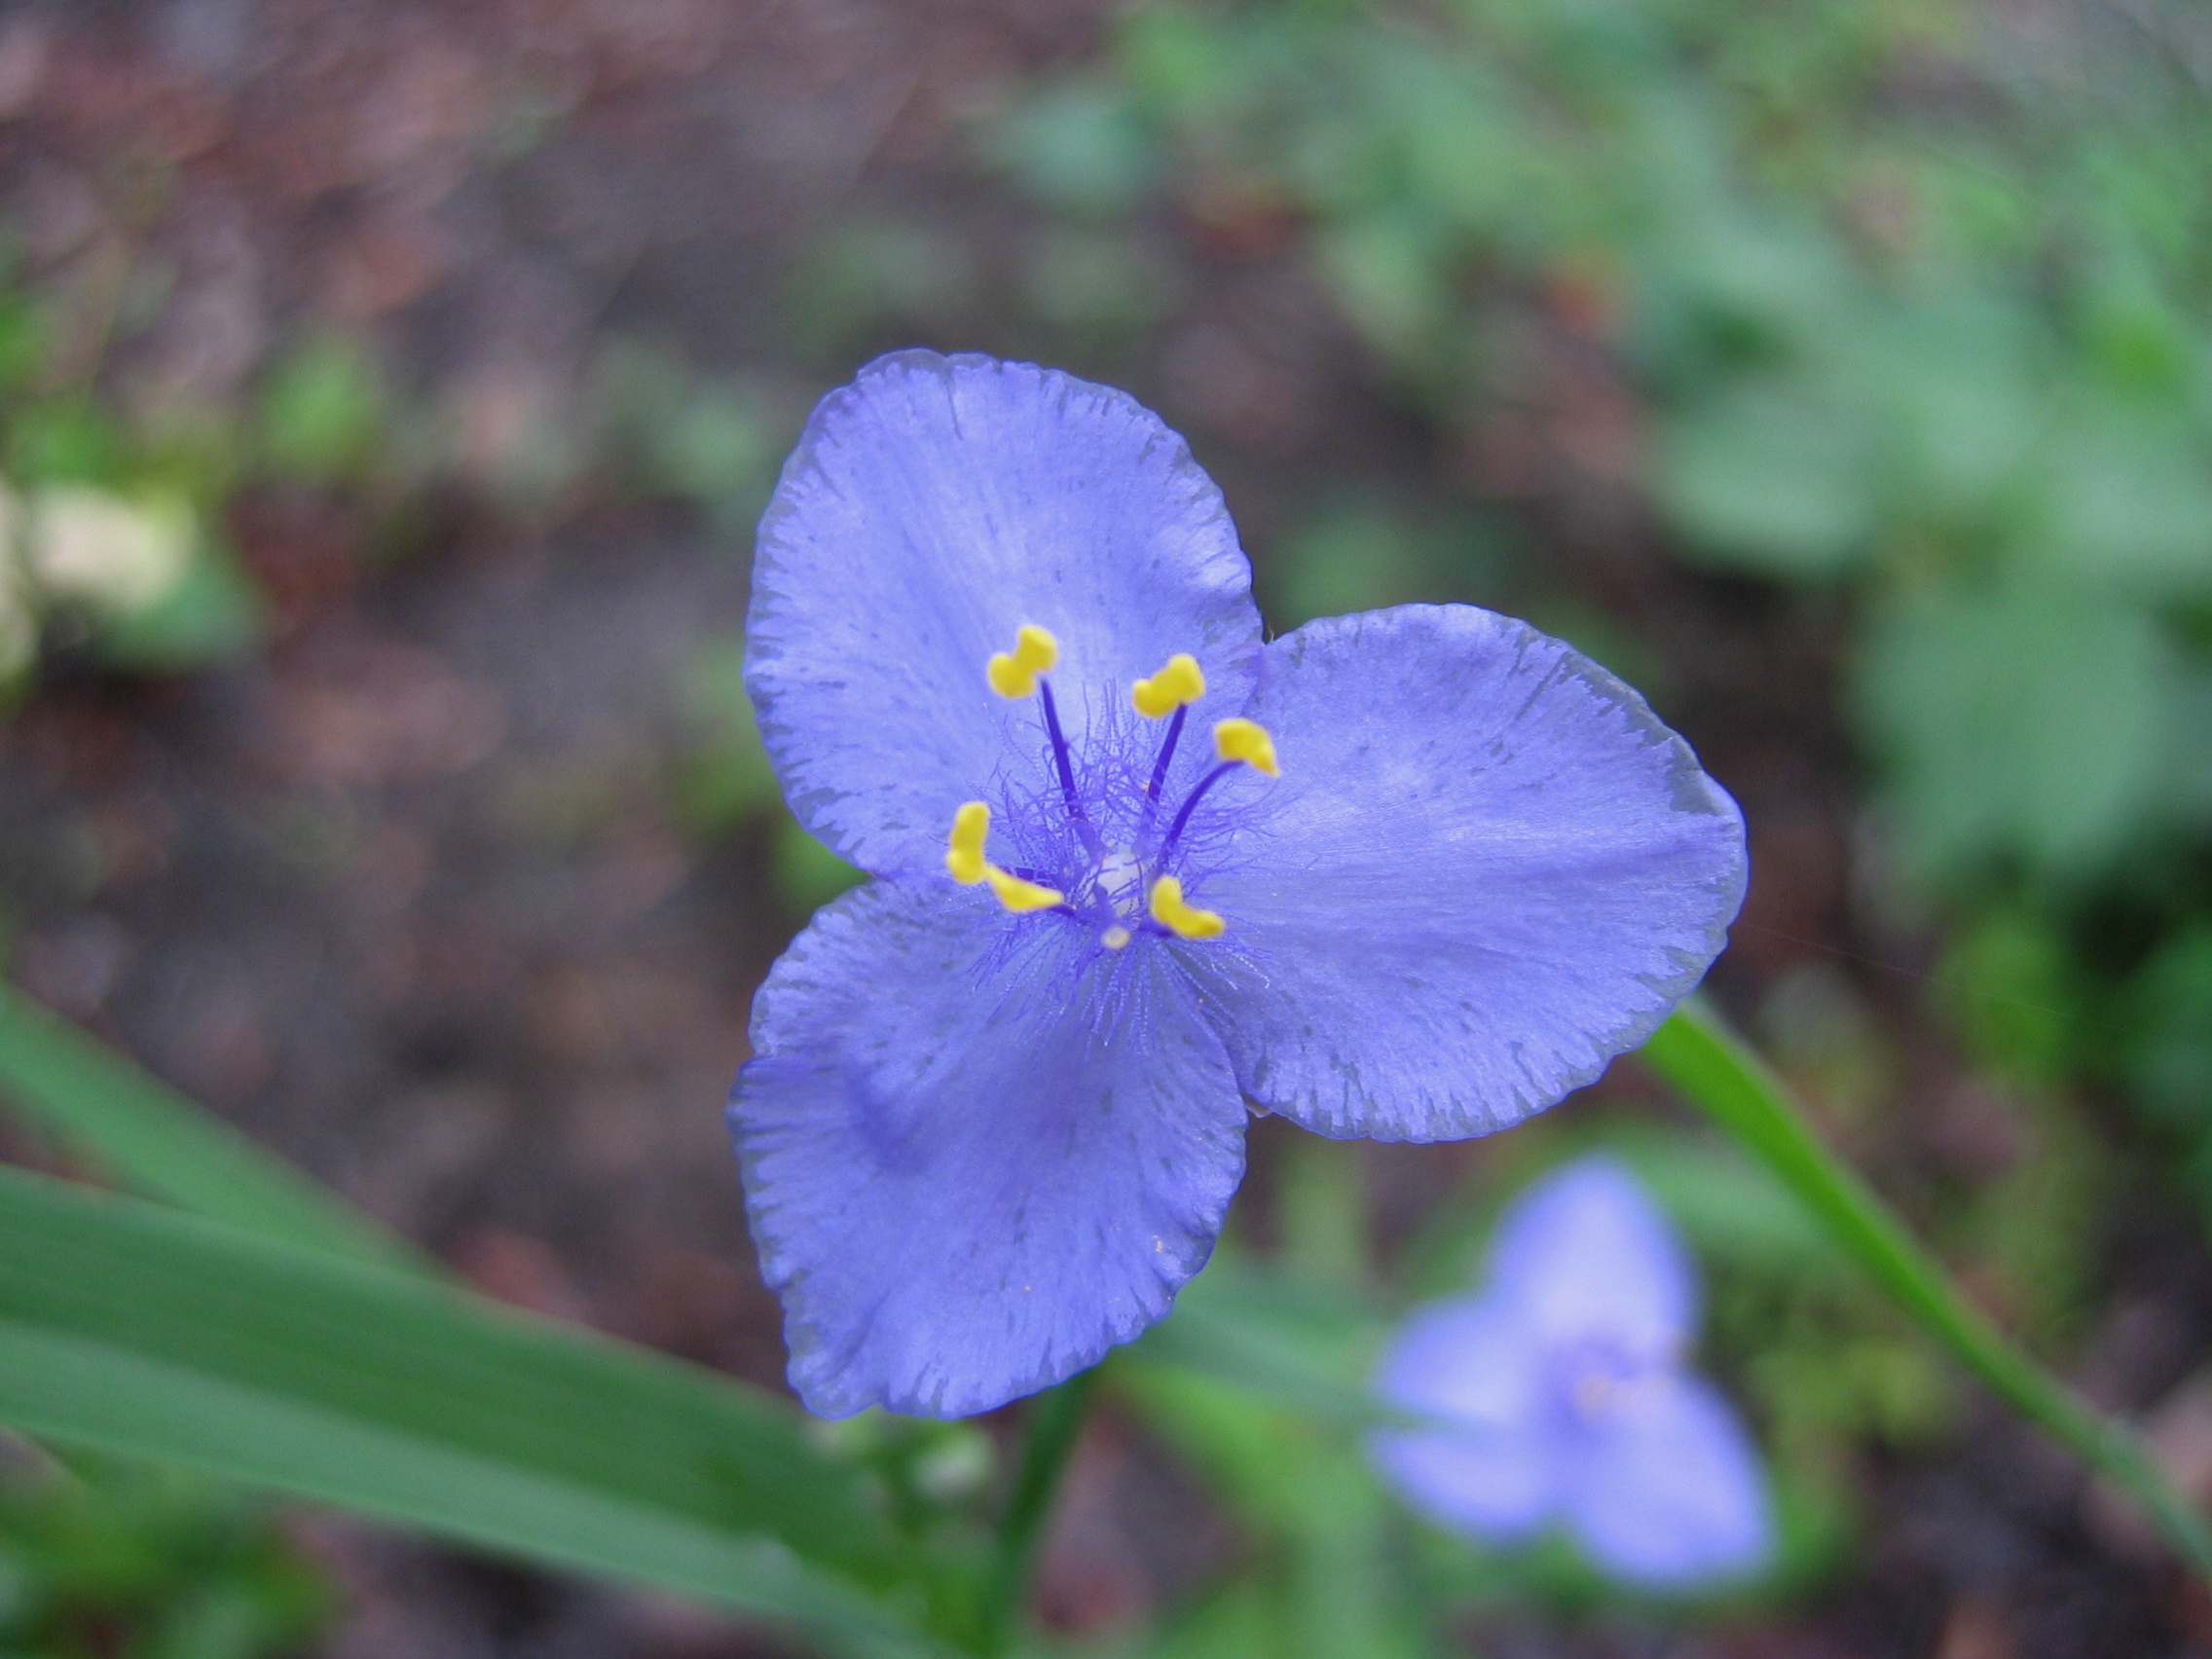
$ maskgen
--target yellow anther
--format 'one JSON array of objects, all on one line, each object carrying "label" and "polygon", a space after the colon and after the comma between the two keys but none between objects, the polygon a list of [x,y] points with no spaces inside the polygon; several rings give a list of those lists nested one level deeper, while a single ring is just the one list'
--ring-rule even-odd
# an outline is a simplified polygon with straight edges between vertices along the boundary
[{"label": "yellow anther", "polygon": [[1016,914],[1048,909],[1064,902],[1062,893],[1014,875],[993,866],[983,857],[990,817],[988,805],[981,801],[969,801],[957,809],[945,860],[947,869],[955,880],[967,886],[986,882],[1004,906]]},{"label": "yellow anther", "polygon": [[983,853],[990,817],[988,805],[981,801],[969,801],[957,809],[945,860],[947,868],[955,880],[965,885],[973,885],[985,879],[988,868]]},{"label": "yellow anther", "polygon": [[986,864],[983,874],[1005,909],[1018,914],[1048,909],[1064,902],[1064,895],[1053,889],[1025,880]]},{"label": "yellow anther", "polygon": [[1024,699],[1036,693],[1036,675],[1051,669],[1057,663],[1058,647],[1056,639],[1049,630],[1034,624],[1024,624],[1018,629],[1014,650],[992,654],[985,670],[992,690],[1011,700]]},{"label": "yellow anther", "polygon": [[1270,777],[1279,777],[1279,767],[1272,738],[1265,728],[1249,719],[1238,717],[1217,722],[1214,728],[1215,745],[1220,757],[1227,761],[1242,761]]},{"label": "yellow anther", "polygon": [[1211,939],[1220,936],[1227,928],[1223,919],[1218,913],[1189,905],[1184,902],[1180,880],[1171,876],[1161,876],[1155,882],[1150,895],[1149,908],[1152,918],[1181,938],[1196,940]]},{"label": "yellow anther", "polygon": [[1135,682],[1132,690],[1134,706],[1142,717],[1155,719],[1164,718],[1178,708],[1195,702],[1204,694],[1205,682],[1198,662],[1189,653],[1177,653],[1152,677]]}]

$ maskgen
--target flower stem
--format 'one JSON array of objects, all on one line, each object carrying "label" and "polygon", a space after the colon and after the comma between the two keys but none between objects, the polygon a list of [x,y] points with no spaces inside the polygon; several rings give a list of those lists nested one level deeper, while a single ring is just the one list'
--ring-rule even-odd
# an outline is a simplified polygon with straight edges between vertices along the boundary
[{"label": "flower stem", "polygon": [[1094,1367],[1035,1397],[1027,1408],[1021,1459],[982,1592],[979,1624],[985,1653],[1003,1653],[1025,1613],[1045,1523],[1066,1463],[1078,1438],[1098,1373]]},{"label": "flower stem", "polygon": [[1862,1268],[1999,1396],[2077,1452],[2088,1464],[2133,1494],[2182,1559],[2201,1577],[2212,1583],[2212,1530],[2192,1503],[2168,1482],[2128,1424],[2099,1416],[2059,1380],[2029,1357],[1960,1295],[1947,1275],[1860,1176],[1821,1144],[1792,1103],[1786,1086],[1706,1008],[1695,999],[1680,1006],[1641,1051],[1646,1063],[1780,1176]]}]

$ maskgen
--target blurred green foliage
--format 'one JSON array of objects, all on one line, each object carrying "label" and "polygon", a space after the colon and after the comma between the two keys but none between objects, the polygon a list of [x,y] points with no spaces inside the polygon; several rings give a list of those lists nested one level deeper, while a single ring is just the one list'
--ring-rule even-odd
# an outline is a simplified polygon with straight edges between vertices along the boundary
[{"label": "blurred green foliage", "polygon": [[[1276,1248],[1267,1270],[1236,1236],[1180,1299],[1176,1317],[1113,1363],[1120,1393],[1207,1480],[1251,1542],[1233,1579],[1204,1591],[1172,1622],[1155,1651],[1171,1659],[1232,1654],[1384,1656],[1436,1651],[1442,1634],[1484,1612],[1534,1604],[1567,1616],[1607,1610],[1667,1623],[1686,1609],[1613,1586],[1557,1533],[1517,1550],[1493,1550],[1408,1519],[1359,1454],[1356,1403],[1385,1333],[1407,1305],[1474,1290],[1491,1227],[1513,1193],[1545,1169],[1602,1145],[1633,1166],[1667,1209],[1706,1273],[1702,1358],[1752,1411],[1769,1456],[1782,1531],[1780,1554],[1759,1584],[1732,1594],[1761,1598],[1817,1582],[1842,1561],[1858,1530],[1852,1454],[1866,1441],[1925,1449],[1951,1429],[1957,1411],[1955,1381],[1924,1340],[1843,1257],[1795,1197],[1726,1143],[1618,1117],[1580,1130],[1535,1122],[1516,1131],[1511,1156],[1432,1207],[1426,1229],[1389,1257],[1377,1250],[1361,1148],[1298,1137],[1274,1182]],[[1193,1362],[1181,1325],[1202,1320],[1215,1352],[1235,1355],[1244,1382]]]},{"label": "blurred green foliage", "polygon": [[227,412],[213,411],[191,423],[130,422],[97,393],[96,365],[68,362],[57,345],[53,298],[25,285],[0,258],[0,698],[18,694],[45,643],[86,645],[97,659],[125,668],[174,668],[232,654],[259,637],[260,600],[222,532],[221,508],[239,477],[237,424]]},{"label": "blurred green foliage", "polygon": [[332,1598],[322,1573],[286,1541],[266,1511],[178,1472],[74,1455],[66,1466],[46,1461],[19,1445],[2,1448],[11,1464],[0,1472],[0,1650],[50,1659],[268,1659],[301,1650],[327,1622]]},{"label": "blurred green foliage", "polygon": [[[1539,421],[1561,352],[1599,353],[1631,400],[1633,471],[1682,556],[1716,572],[1841,594],[1853,620],[1841,695],[1875,772],[1882,878],[1944,906],[1973,943],[1936,993],[1996,1074],[2047,1090],[2086,1074],[2131,1095],[2154,1141],[2177,1146],[2200,1202],[2212,1204],[2212,986],[2201,942],[2212,913],[2212,212],[2200,184],[2212,150],[2201,16],[2179,4],[2068,7],[2031,32],[1986,5],[1675,0],[1628,7],[1555,0],[1164,2],[1123,13],[1102,60],[1035,90],[986,136],[984,157],[1066,225],[1145,227],[1164,212],[1213,243],[1293,239],[1409,406],[1461,451],[1505,418]],[[1463,566],[1422,572],[1399,519],[1330,509],[1288,540],[1273,598],[1284,617],[1477,584]],[[2029,970],[1997,950],[1998,932],[2023,925],[2044,935],[2058,966]]]}]

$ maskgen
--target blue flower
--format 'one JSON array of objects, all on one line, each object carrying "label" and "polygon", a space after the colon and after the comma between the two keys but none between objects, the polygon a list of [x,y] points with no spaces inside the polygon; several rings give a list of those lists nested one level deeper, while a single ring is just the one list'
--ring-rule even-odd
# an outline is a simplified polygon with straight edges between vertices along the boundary
[{"label": "blue flower", "polygon": [[1771,1528],[1757,1453],[1720,1394],[1681,1363],[1696,1324],[1696,1282],[1687,1257],[1637,1180],[1613,1161],[1594,1157],[1551,1175],[1525,1192],[1501,1222],[1490,1252],[1489,1286],[1482,1295],[1440,1302],[1417,1312],[1395,1336],[1380,1366],[1375,1386],[1385,1403],[1435,1427],[1377,1433],[1371,1447],[1378,1465],[1412,1504],[1443,1524],[1493,1542],[1514,1542],[1553,1520],[1565,1521],[1594,1561],[1626,1582],[1676,1591],[1748,1572],[1768,1553]]},{"label": "blue flower", "polygon": [[1030,365],[909,350],[880,359],[819,406],[761,523],[748,625],[748,686],[792,810],[808,830],[877,877],[821,911],[760,988],[730,1115],[764,1275],[783,1297],[793,1383],[813,1411],[972,1415],[1064,1379],[1159,1319],[1208,1256],[1242,1170],[1246,1100],[1325,1135],[1420,1141],[1484,1134],[1544,1108],[1642,1040],[1707,970],[1740,903],[1746,869],[1738,810],[1631,689],[1565,645],[1508,618],[1465,606],[1413,607],[1318,622],[1265,644],[1244,558],[1219,493],[1176,435],[1125,394]]}]

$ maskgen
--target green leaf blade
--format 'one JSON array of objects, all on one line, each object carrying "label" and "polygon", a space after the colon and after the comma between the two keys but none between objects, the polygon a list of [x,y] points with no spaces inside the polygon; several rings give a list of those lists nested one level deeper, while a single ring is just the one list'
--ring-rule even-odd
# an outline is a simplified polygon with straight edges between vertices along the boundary
[{"label": "green leaf blade", "polygon": [[156,1207],[0,1170],[0,1423],[110,1451],[169,1458],[232,1479],[372,1514],[539,1561],[629,1577],[810,1626],[854,1653],[928,1652],[931,1644],[863,1588],[890,1589],[902,1575],[886,1528],[851,1471],[817,1454],[788,1407],[680,1362],[524,1316],[422,1279],[286,1249]]},{"label": "green leaf blade", "polygon": [[137,1191],[264,1237],[328,1255],[393,1268],[430,1267],[413,1248],[213,1115],[14,990],[0,985],[0,1089],[63,1145]]},{"label": "green leaf blade", "polygon": [[1677,1007],[1640,1051],[1640,1058],[1776,1173],[1859,1266],[1995,1393],[2134,1495],[2181,1558],[2212,1582],[2212,1526],[2167,1480],[2126,1423],[2099,1417],[2062,1382],[2018,1347],[1956,1289],[1948,1275],[1866,1183],[1821,1143],[1795,1109],[1784,1083],[1694,998]]}]

